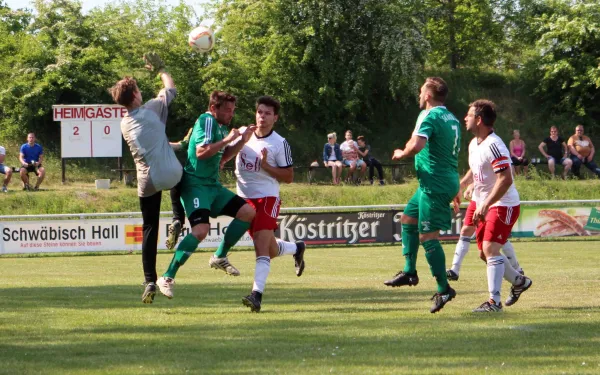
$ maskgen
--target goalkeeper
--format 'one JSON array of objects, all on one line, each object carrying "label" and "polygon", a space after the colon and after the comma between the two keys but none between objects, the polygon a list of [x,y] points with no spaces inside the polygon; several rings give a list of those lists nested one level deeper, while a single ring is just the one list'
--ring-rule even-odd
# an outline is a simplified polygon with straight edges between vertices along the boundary
[{"label": "goalkeeper", "polygon": [[176,186],[182,176],[182,168],[166,136],[165,130],[169,105],[176,95],[176,91],[173,80],[165,70],[165,65],[158,55],[154,53],[146,53],[144,57],[147,69],[159,75],[164,87],[155,98],[142,105],[142,96],[135,80],[131,77],[125,77],[114,85],[110,90],[113,100],[117,103],[127,108],[127,113],[121,121],[121,128],[122,134],[131,151],[136,167],[138,186],[138,193],[143,222],[142,261],[145,279],[145,289],[142,296],[142,303],[152,303],[156,292],[156,284],[157,278],[156,267],[157,245],[159,229],[160,204],[163,190],[169,190]]}]

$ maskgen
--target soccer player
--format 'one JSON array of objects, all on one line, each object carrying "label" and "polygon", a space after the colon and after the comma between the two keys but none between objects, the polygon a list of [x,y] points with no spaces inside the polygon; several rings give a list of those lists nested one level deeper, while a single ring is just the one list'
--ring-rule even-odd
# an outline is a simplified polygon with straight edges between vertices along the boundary
[{"label": "soccer player", "polygon": [[[301,241],[294,243],[275,238],[274,231],[277,227],[277,218],[279,213],[281,202],[279,195],[279,182],[289,183],[293,182],[293,162],[290,146],[286,140],[273,130],[274,125],[278,119],[280,104],[277,100],[269,96],[261,96],[256,103],[256,129],[248,141],[237,155],[235,172],[237,179],[237,193],[256,209],[256,214],[249,230],[254,242],[256,257],[256,264],[254,281],[251,294],[242,299],[243,304],[249,307],[252,312],[259,312],[261,308],[262,298],[270,268],[270,260],[278,256],[287,255],[294,255],[296,273],[298,277],[302,275],[305,267],[304,257],[305,243]],[[240,132],[248,131],[241,127]]]},{"label": "soccer player", "polygon": [[210,96],[208,111],[200,116],[195,124],[189,141],[187,162],[185,166],[181,188],[181,198],[192,230],[179,244],[167,270],[157,283],[162,294],[169,298],[173,298],[173,288],[177,271],[197,249],[198,245],[207,235],[210,229],[209,218],[224,215],[234,218],[228,227],[223,240],[209,262],[210,267],[225,271],[228,275],[239,276],[239,271],[228,262],[227,253],[233,247],[249,228],[255,214],[255,209],[243,199],[221,185],[219,178],[220,164],[222,157],[229,158],[237,154],[252,135],[256,127],[250,125],[237,144],[230,146],[230,143],[240,136],[239,129],[232,129],[227,135],[227,126],[233,118],[236,104],[236,97],[222,91],[213,91]]},{"label": "soccer player", "polygon": [[520,209],[520,198],[513,181],[510,154],[505,144],[494,132],[493,128],[496,117],[495,105],[492,101],[480,99],[470,104],[465,120],[467,130],[475,135],[469,145],[469,162],[470,170],[462,180],[463,185],[473,181],[476,207],[472,215],[473,223],[477,227],[476,236],[478,247],[484,254],[487,264],[488,286],[490,298],[472,312],[502,312],[501,296],[500,292],[503,277],[512,284],[510,295],[506,302],[507,307],[516,303],[522,293],[531,287],[532,283],[531,279],[518,273],[500,252],[501,247],[505,244],[519,215]]},{"label": "soccer player", "polygon": [[[461,230],[459,241],[457,242],[454,255],[451,269],[447,270],[447,279],[453,281],[457,281],[459,278],[460,269],[464,258],[468,252],[471,240],[476,228],[473,222],[473,214],[476,208],[477,196],[471,196],[473,191],[473,184],[468,184],[466,180],[461,180],[461,186],[468,185],[467,189],[464,192],[464,198],[471,200],[466,212]],[[502,251],[513,268],[517,270],[519,273],[523,274],[523,271],[518,262],[514,248],[511,242],[507,240],[505,244],[502,247]],[[482,252],[480,256],[485,262],[485,257]],[[458,201],[455,206],[458,207],[459,203]]]},{"label": "soccer player", "polygon": [[169,105],[176,95],[176,90],[172,78],[165,70],[164,62],[154,53],[149,53],[143,56],[147,63],[146,68],[158,73],[164,86],[157,97],[142,105],[142,96],[135,80],[130,77],[125,77],[114,85],[110,91],[115,102],[127,108],[127,113],[121,122],[121,129],[123,136],[129,147],[136,166],[138,185],[138,193],[143,221],[142,259],[145,280],[145,288],[142,298],[142,303],[152,303],[155,297],[157,276],[156,268],[157,245],[159,229],[160,206],[162,195],[162,190],[172,189],[180,180],[182,175],[182,168],[166,136],[165,130]]},{"label": "soccer player", "polygon": [[419,282],[416,267],[417,255],[420,243],[425,247],[425,254],[432,273],[437,283],[437,291],[432,298],[434,302],[430,310],[431,314],[437,312],[456,296],[456,292],[448,283],[446,272],[444,251],[438,239],[441,230],[450,230],[452,214],[450,204],[459,190],[458,155],[460,148],[460,125],[456,117],[443,106],[449,91],[446,82],[438,77],[428,77],[420,90],[419,103],[422,110],[419,116],[413,133],[404,150],[400,149],[395,150],[392,159],[397,160],[415,155],[415,166],[419,183],[419,187],[408,203],[401,217],[403,254],[405,258],[405,268],[398,272],[393,279],[383,282],[387,285],[394,287],[407,285],[414,286]]}]

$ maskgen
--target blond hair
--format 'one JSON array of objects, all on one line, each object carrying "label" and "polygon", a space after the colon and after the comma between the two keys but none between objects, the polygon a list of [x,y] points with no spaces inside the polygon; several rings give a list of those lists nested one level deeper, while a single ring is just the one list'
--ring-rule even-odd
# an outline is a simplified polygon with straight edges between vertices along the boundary
[{"label": "blond hair", "polygon": [[328,139],[333,138],[333,139],[337,139],[337,136],[335,132],[331,132],[333,133],[329,133],[327,136]]}]

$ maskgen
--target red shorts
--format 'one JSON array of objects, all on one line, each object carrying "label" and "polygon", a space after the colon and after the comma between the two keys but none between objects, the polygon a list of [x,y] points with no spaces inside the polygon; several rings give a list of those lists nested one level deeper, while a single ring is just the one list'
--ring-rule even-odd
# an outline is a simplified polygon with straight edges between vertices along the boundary
[{"label": "red shorts", "polygon": [[473,219],[473,214],[476,208],[476,202],[473,200],[471,200],[469,205],[466,211],[463,223],[464,226],[474,226]]},{"label": "red shorts", "polygon": [[281,202],[279,197],[268,196],[270,197],[256,198],[247,198],[246,202],[252,206],[257,211],[249,229],[250,236],[253,236],[254,232],[262,230],[274,230],[278,228],[277,219],[279,214]]},{"label": "red shorts", "polygon": [[490,208],[485,218],[485,222],[479,222],[476,231],[476,237],[479,250],[483,250],[483,242],[486,241],[495,242],[504,245],[510,236],[512,229],[518,218],[520,213],[520,205],[518,206],[509,207],[503,206],[495,206]]}]

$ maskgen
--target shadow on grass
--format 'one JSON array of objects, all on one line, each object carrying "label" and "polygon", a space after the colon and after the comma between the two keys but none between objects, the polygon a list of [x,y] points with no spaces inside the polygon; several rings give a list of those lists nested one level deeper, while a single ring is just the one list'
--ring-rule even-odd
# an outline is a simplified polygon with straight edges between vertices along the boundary
[{"label": "shadow on grass", "polygon": [[[125,285],[67,288],[53,287],[0,289],[0,352],[1,373],[155,373],[166,374],[195,373],[209,374],[284,373],[324,373],[335,367],[340,373],[481,373],[505,363],[513,368],[546,368],[554,372],[598,359],[597,339],[600,334],[598,321],[574,321],[572,313],[551,321],[535,322],[526,314],[477,315],[447,312],[432,315],[421,308],[432,292],[412,288],[408,290],[363,288],[337,289],[269,286],[265,298],[265,311],[253,315],[239,303],[249,288],[236,285],[204,283],[176,286],[176,299],[170,300],[158,295],[154,304],[145,306],[140,303],[141,287]],[[62,318],[61,308],[67,317],[74,316],[75,323]],[[28,325],[24,317],[35,317]],[[570,308],[584,311],[588,308]]]},{"label": "shadow on grass", "polygon": [[[0,289],[0,307],[3,311],[48,308],[90,309],[129,308],[142,306],[141,299],[143,286],[119,285],[106,285],[108,286],[14,288]],[[399,303],[428,300],[434,292],[426,290],[391,288],[346,288],[342,289],[293,287],[279,287],[275,282],[274,285],[268,285],[263,302],[274,308],[287,305],[302,306],[322,303],[335,304],[334,310],[340,312],[352,312],[362,308],[371,309],[378,304]],[[219,284],[213,283],[187,284],[175,285],[175,299],[169,300],[162,296],[158,290],[154,303],[145,307],[216,307],[240,302],[242,297],[250,293],[250,287],[227,283]]]}]

